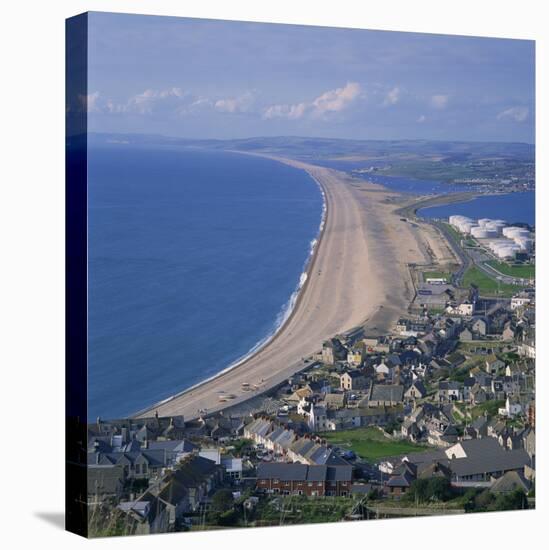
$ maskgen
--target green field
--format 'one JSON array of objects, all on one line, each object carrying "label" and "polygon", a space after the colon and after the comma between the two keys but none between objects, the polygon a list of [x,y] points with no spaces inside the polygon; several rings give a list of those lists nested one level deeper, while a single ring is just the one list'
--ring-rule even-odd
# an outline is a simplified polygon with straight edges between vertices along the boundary
[{"label": "green field", "polygon": [[334,432],[323,432],[322,437],[332,444],[339,446],[344,449],[353,450],[357,455],[366,460],[373,462],[385,457],[409,453],[422,451],[427,447],[406,441],[398,441],[392,440],[384,436],[377,428],[370,427]]},{"label": "green field", "polygon": [[518,278],[523,278],[528,279],[535,278],[535,265],[511,265],[504,262],[499,262],[494,260],[487,263],[502,274]]},{"label": "green field", "polygon": [[470,410],[472,419],[475,419],[487,412],[489,417],[493,417],[497,415],[500,408],[505,406],[505,400],[490,400],[483,403],[475,406]]},{"label": "green field", "polygon": [[505,297],[511,297],[522,289],[520,286],[502,283],[490,277],[476,267],[469,268],[464,275],[462,286],[467,288],[472,284],[478,287],[480,294],[485,296],[490,295]]}]

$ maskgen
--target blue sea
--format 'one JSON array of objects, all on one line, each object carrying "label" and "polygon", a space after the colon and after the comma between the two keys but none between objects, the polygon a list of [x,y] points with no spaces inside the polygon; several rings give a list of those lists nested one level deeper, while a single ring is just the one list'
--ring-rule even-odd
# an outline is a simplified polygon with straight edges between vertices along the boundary
[{"label": "blue sea", "polygon": [[89,236],[88,245],[89,267],[89,386],[88,417],[122,417],[155,403],[220,372],[272,334],[286,313],[310,253],[311,241],[317,237],[322,213],[322,198],[316,183],[304,172],[267,159],[229,153],[139,148],[120,144],[94,146],[89,149]]}]

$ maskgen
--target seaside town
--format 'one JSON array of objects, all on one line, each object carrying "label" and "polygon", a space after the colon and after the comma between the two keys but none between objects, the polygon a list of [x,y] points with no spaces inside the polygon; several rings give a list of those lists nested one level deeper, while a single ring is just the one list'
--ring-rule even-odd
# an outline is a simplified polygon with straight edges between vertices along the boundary
[{"label": "seaside town", "polygon": [[87,428],[89,532],[96,536],[157,533],[180,531],[449,514],[533,508],[535,504],[535,241],[531,227],[487,219],[474,220],[460,216],[428,222],[417,219],[414,212],[401,223],[431,223],[440,229],[454,250],[454,260],[443,266],[410,265],[416,292],[406,314],[398,318],[391,329],[381,334],[362,326],[326,340],[316,354],[303,360],[302,369],[277,386],[263,393],[252,381],[243,383],[241,393],[249,398],[230,404],[235,397],[219,390],[221,409],[192,419],[176,416],[107,420],[99,418]]}]

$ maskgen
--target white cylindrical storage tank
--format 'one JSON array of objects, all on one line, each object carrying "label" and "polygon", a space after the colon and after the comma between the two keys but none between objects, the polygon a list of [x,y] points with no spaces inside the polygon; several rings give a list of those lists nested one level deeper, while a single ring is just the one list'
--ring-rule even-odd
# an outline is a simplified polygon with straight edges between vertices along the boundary
[{"label": "white cylindrical storage tank", "polygon": [[492,221],[492,220],[487,218],[483,218],[478,220],[478,225],[481,227],[485,227],[488,222]]},{"label": "white cylindrical storage tank", "polygon": [[531,251],[533,247],[533,239],[526,237],[515,237],[514,242],[520,247],[521,251]]},{"label": "white cylindrical storage tank", "polygon": [[486,223],[485,228],[491,230],[496,231],[498,235],[501,234],[502,230],[504,226],[501,224],[495,221],[491,221]]},{"label": "white cylindrical storage tank", "polygon": [[520,232],[524,229],[516,226],[509,226],[504,228],[503,228],[502,232],[504,236],[511,238],[512,238],[513,234],[517,232]]},{"label": "white cylindrical storage tank", "polygon": [[497,250],[497,254],[499,258],[513,258],[517,252],[517,248],[513,246],[502,246]]},{"label": "white cylindrical storage tank", "polygon": [[485,228],[484,231],[486,232],[487,236],[486,238],[495,238],[498,236],[498,232],[497,230],[489,229]]},{"label": "white cylindrical storage tank", "polygon": [[476,238],[480,239],[484,239],[489,237],[489,231],[484,228],[480,226],[476,226],[471,229],[471,235]]},{"label": "white cylindrical storage tank", "polygon": [[474,226],[474,222],[470,221],[462,221],[460,225],[460,230],[462,233],[469,234]]}]

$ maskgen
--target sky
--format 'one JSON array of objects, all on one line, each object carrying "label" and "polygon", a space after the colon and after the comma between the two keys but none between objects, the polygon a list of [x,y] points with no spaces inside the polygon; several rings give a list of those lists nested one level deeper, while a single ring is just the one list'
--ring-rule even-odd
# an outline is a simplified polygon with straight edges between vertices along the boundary
[{"label": "sky", "polygon": [[88,84],[88,129],[92,132],[161,134],[176,137],[225,139],[283,135],[356,139],[412,139],[534,142],[535,100],[535,45],[534,41],[365,30],[100,13],[92,12],[89,17]]}]

